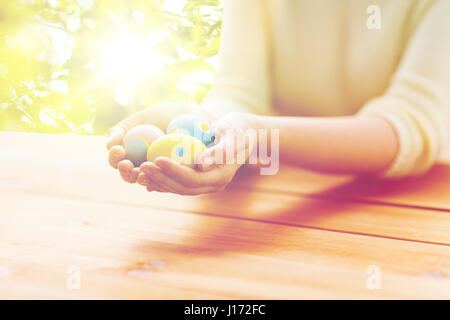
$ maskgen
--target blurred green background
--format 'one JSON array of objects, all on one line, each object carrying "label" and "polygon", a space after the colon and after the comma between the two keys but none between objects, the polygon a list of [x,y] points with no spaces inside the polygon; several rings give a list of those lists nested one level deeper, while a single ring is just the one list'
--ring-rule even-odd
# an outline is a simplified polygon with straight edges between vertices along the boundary
[{"label": "blurred green background", "polygon": [[1,0],[0,9],[0,130],[57,133],[104,134],[108,128],[130,114],[153,105],[169,102],[200,102],[206,94],[212,83],[220,40],[222,4],[220,0]]}]

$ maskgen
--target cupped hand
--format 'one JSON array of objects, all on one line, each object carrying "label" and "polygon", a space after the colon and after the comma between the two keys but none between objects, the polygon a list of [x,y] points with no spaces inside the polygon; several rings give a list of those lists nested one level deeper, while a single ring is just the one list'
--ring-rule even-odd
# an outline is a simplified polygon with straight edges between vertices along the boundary
[{"label": "cupped hand", "polygon": [[109,130],[107,137],[106,147],[109,151],[108,157],[109,163],[113,168],[118,169],[123,180],[130,183],[135,183],[140,172],[138,168],[134,167],[133,163],[125,158],[125,150],[122,144],[123,138],[127,131],[136,126],[142,124],[151,124],[156,126],[165,131],[169,122],[174,118],[180,115],[190,113],[205,116],[201,113],[199,108],[185,104],[170,103],[151,107],[132,115],[125,119]]},{"label": "cupped hand", "polygon": [[[193,168],[182,165],[168,158],[162,157],[156,159],[154,163],[146,162],[141,165],[137,180],[139,184],[146,186],[148,191],[169,192],[184,195],[195,195],[222,191],[231,181],[237,171],[242,165],[246,163],[256,147],[256,134],[252,136],[251,131],[256,132],[254,116],[250,114],[240,113],[230,113],[211,124],[216,137],[214,146],[206,150],[197,161],[198,162]],[[130,171],[129,176],[134,177],[134,173]]]}]

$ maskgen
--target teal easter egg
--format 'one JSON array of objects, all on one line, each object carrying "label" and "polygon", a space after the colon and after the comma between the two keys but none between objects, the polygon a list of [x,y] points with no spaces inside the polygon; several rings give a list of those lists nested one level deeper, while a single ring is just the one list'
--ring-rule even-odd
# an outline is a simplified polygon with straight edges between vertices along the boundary
[{"label": "teal easter egg", "polygon": [[124,137],[123,142],[124,148],[125,146],[126,158],[128,159],[137,167],[146,161],[147,157],[148,147],[156,140],[165,134],[159,129],[155,126],[151,125],[139,125],[129,130]]},{"label": "teal easter egg", "polygon": [[135,167],[139,167],[142,163],[146,161],[147,157],[148,144],[145,140],[140,137],[131,137],[127,142],[125,146],[126,158],[130,160],[133,164]]},{"label": "teal easter egg", "polygon": [[214,133],[210,125],[200,117],[193,115],[182,115],[173,119],[169,124],[167,130],[167,134],[171,134],[176,133],[189,135],[203,142],[207,146],[213,143],[214,139]]}]

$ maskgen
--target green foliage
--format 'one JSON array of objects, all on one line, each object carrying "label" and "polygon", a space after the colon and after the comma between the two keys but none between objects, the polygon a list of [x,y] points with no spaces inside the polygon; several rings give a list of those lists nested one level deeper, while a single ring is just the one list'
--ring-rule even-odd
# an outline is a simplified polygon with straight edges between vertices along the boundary
[{"label": "green foliage", "polygon": [[[17,0],[2,0],[0,6],[0,130],[11,130],[58,133],[70,132],[103,134],[109,127],[129,114],[149,106],[169,102],[198,102],[202,100],[211,85],[210,75],[215,71],[210,61],[218,52],[220,40],[221,20],[221,0]],[[136,39],[153,38],[149,60],[161,59],[161,68],[148,73],[135,71],[133,79],[120,76],[113,66],[105,64],[108,58],[117,54],[115,49],[105,53],[104,47],[115,39],[124,29]],[[123,61],[125,71],[141,68],[135,61]],[[173,10],[170,4],[181,5],[181,10]],[[115,75],[105,72],[107,68],[114,69]],[[133,60],[134,55],[123,59]]]}]

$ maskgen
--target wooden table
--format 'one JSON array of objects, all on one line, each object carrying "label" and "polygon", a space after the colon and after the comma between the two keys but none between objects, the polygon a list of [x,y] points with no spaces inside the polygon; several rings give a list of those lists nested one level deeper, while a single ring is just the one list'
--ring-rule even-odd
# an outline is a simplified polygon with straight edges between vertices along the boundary
[{"label": "wooden table", "polygon": [[450,166],[437,166],[425,177],[397,182],[359,181],[347,176],[325,176],[285,167],[275,176],[260,176],[257,170],[242,170],[225,193],[193,197],[146,192],[144,188],[122,182],[117,172],[108,166],[103,137],[14,133],[0,133],[0,298],[52,298],[75,299],[79,298],[172,299],[238,299],[371,298],[450,298]]}]

